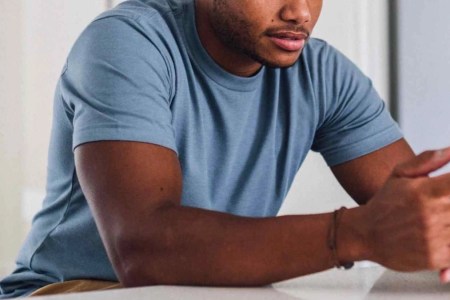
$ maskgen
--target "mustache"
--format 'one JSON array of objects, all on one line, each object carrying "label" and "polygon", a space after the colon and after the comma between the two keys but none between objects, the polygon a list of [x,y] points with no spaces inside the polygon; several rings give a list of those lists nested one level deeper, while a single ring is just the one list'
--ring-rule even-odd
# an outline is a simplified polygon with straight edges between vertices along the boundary
[{"label": "mustache", "polygon": [[306,35],[308,39],[310,37],[311,33],[309,30],[302,26],[290,25],[285,25],[287,26],[273,27],[272,27],[268,29],[263,33],[266,35],[274,35],[281,32],[287,32],[300,33]]}]

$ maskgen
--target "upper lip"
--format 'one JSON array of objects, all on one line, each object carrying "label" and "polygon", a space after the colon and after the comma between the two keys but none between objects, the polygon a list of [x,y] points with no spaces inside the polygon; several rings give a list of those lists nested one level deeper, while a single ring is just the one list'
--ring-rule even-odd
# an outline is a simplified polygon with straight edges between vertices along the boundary
[{"label": "upper lip", "polygon": [[277,38],[288,39],[298,40],[302,40],[308,38],[308,36],[306,33],[300,32],[284,31],[280,31],[278,32],[270,33],[269,36]]}]

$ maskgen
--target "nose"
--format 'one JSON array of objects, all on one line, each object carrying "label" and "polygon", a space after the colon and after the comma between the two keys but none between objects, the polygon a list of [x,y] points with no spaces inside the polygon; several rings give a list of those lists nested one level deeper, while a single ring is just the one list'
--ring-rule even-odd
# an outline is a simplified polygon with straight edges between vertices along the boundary
[{"label": "nose", "polygon": [[303,25],[311,21],[311,13],[309,5],[309,0],[293,0],[287,1],[288,3],[281,9],[280,14],[280,18],[284,21],[298,25]]}]

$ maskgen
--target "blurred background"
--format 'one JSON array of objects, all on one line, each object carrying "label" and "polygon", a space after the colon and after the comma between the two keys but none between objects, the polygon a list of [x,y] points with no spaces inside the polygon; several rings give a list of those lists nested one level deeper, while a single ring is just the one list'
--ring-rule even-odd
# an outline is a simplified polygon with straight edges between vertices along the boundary
[{"label": "blurred background", "polygon": [[[13,269],[15,257],[28,230],[33,216],[40,207],[45,193],[47,154],[50,133],[53,95],[57,80],[71,46],[81,32],[97,14],[123,1],[99,0],[0,0],[0,269],[0,278]],[[420,152],[426,149],[450,146],[450,128],[449,124],[450,102],[450,27],[447,14],[450,10],[450,0],[434,0],[432,5],[426,0],[324,0],[323,14],[314,35],[328,41],[349,57],[372,79],[380,95],[385,99],[416,152]],[[333,210],[343,205],[354,206],[353,202],[340,187],[319,155],[311,152],[297,177],[280,214],[316,213]]]}]

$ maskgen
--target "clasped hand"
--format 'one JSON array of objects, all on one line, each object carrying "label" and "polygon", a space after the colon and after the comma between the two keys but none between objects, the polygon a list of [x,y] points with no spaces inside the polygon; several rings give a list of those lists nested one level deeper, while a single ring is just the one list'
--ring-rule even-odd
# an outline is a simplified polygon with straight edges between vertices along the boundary
[{"label": "clasped hand", "polygon": [[450,148],[442,150],[425,152],[413,159],[396,167],[383,187],[364,208],[364,217],[368,234],[367,244],[369,259],[391,269],[398,271],[441,270],[441,282],[450,282],[450,257],[450,173],[435,177],[429,177],[429,174],[441,168],[450,162]]}]

